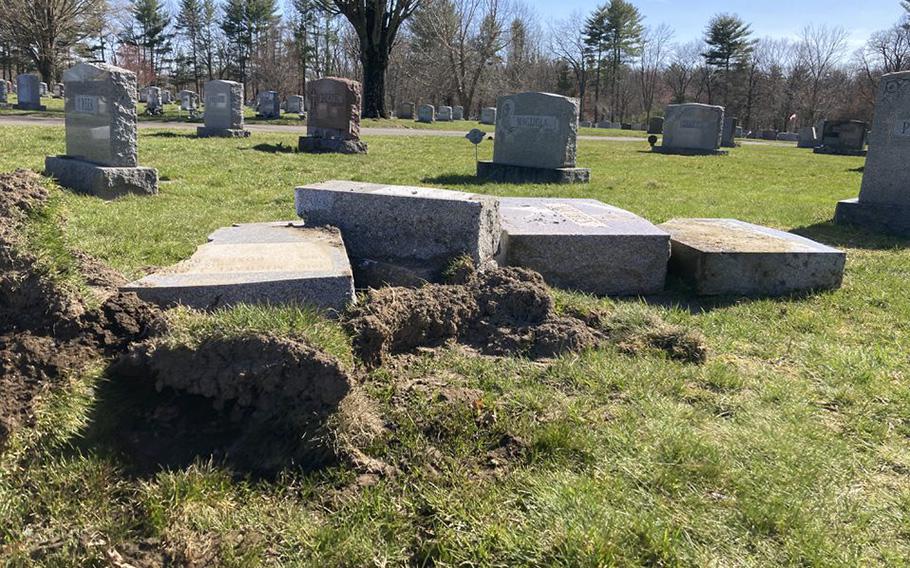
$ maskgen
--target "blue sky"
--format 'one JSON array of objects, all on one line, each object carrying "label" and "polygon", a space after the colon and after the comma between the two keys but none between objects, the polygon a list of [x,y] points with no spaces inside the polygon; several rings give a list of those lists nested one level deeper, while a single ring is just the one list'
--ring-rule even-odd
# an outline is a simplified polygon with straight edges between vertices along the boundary
[{"label": "blue sky", "polygon": [[[712,15],[719,12],[733,12],[752,24],[756,37],[794,38],[805,25],[812,23],[844,27],[850,34],[850,45],[855,48],[861,46],[872,32],[894,25],[903,13],[899,0],[632,0],[645,17],[648,25],[669,24],[676,32],[675,41],[688,41],[701,35],[705,25]],[[544,20],[563,18],[574,11],[589,12],[605,0],[524,0],[529,6],[533,7]]]}]

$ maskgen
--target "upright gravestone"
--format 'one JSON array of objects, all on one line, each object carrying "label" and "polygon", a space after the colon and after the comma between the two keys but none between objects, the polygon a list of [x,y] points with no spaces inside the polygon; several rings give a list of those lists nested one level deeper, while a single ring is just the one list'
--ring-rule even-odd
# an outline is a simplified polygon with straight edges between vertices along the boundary
[{"label": "upright gravestone", "polygon": [[487,125],[495,125],[497,118],[497,109],[494,107],[486,107],[481,110],[480,119],[480,123]]},{"label": "upright gravestone", "polygon": [[162,103],[166,105],[169,104],[173,103],[172,92],[166,89],[162,91]]},{"label": "upright gravestone", "polygon": [[417,122],[426,123],[432,123],[436,121],[436,108],[432,105],[425,104],[419,106],[417,116]]},{"label": "upright gravestone", "polygon": [[158,87],[148,87],[146,90],[146,114],[153,115],[163,115],[163,106],[161,100],[161,89]]},{"label": "upright gravestone", "polygon": [[244,129],[243,102],[244,87],[242,83],[220,80],[215,80],[205,83],[205,99],[204,126],[196,128],[198,138],[217,137],[227,138],[250,137],[250,132]]},{"label": "upright gravestone", "polygon": [[910,233],[910,169],[906,166],[910,160],[910,70],[883,76],[879,87],[871,138],[859,198],[842,201],[838,204],[835,217],[835,223],[855,225],[877,231],[908,237]]},{"label": "upright gravestone", "polygon": [[405,102],[399,105],[398,112],[398,118],[406,120],[414,120],[415,103]]},{"label": "upright gravestone", "polygon": [[0,108],[8,108],[8,94],[9,96],[8,87],[8,82],[0,80]]},{"label": "upright gravestone", "polygon": [[437,121],[442,122],[451,122],[453,119],[453,110],[451,106],[439,106],[437,113]]},{"label": "upright gravestone", "polygon": [[549,93],[529,92],[499,98],[493,162],[478,162],[477,173],[479,178],[492,181],[511,183],[587,183],[590,178],[590,170],[576,167],[576,152],[579,111],[578,100]]},{"label": "upright gravestone", "polygon": [[45,97],[48,96],[49,90],[48,91],[48,86],[46,82],[40,82],[39,85],[39,92],[41,97]]},{"label": "upright gravestone", "polygon": [[29,74],[24,74],[17,77],[17,103],[14,108],[21,110],[35,110],[42,111],[47,110],[45,106],[41,105],[40,98],[40,83],[37,76]]},{"label": "upright gravestone", "polygon": [[136,77],[132,72],[111,65],[82,63],[66,71],[63,76],[66,87],[65,110],[67,155],[47,157],[45,165],[47,173],[65,187],[111,199],[128,193],[156,194],[158,190],[157,169],[138,167],[136,96]]},{"label": "upright gravestone", "polygon": [[281,117],[280,101],[278,93],[275,91],[265,91],[259,93],[258,97],[257,112],[257,118],[266,119],[277,119]]},{"label": "upright gravestone", "polygon": [[811,126],[806,127],[802,127],[799,132],[798,148],[814,148],[817,144],[817,136],[815,128]]},{"label": "upright gravestone", "polygon": [[664,126],[664,117],[652,117],[649,122],[647,134],[662,134]]},{"label": "upright gravestone", "polygon": [[692,103],[666,106],[664,129],[664,133],[661,146],[654,146],[653,150],[660,153],[690,155],[725,155],[726,151],[719,150],[720,146],[724,119],[724,107]]},{"label": "upright gravestone", "polygon": [[291,95],[287,97],[286,112],[293,114],[303,114],[304,110],[304,97],[299,95]]},{"label": "upright gravestone", "polygon": [[299,139],[300,152],[319,153],[361,154],[367,152],[367,146],[360,138],[360,121],[362,98],[362,88],[360,83],[349,79],[335,78],[329,77],[310,82],[307,87],[308,92],[309,110],[306,136]]},{"label": "upright gravestone", "polygon": [[735,137],[738,120],[736,117],[724,117],[721,146],[731,148],[736,146]]},{"label": "upright gravestone", "polygon": [[64,85],[61,83],[54,84],[53,93],[53,98],[63,98],[65,89]]},{"label": "upright gravestone", "polygon": [[464,106],[453,106],[453,120],[458,121],[464,121]]},{"label": "upright gravestone", "polygon": [[814,153],[853,156],[866,156],[865,148],[868,125],[864,122],[852,120],[825,120],[822,133],[820,145],[814,149]]},{"label": "upright gravestone", "polygon": [[194,91],[184,90],[177,94],[181,103],[180,107],[182,111],[195,112],[198,104],[198,95]]}]

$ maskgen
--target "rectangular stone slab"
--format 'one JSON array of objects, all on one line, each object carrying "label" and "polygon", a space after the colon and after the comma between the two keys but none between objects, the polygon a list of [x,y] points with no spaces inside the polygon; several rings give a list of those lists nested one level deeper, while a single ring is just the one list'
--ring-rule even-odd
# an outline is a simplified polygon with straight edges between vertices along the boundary
[{"label": "rectangular stone slab", "polygon": [[296,188],[296,213],[310,226],[328,225],[340,228],[351,257],[359,259],[418,261],[428,267],[442,270],[457,256],[468,255],[476,262],[484,262],[493,257],[499,247],[500,229],[498,202],[493,198],[463,192],[429,188],[392,186],[346,181],[330,181]]},{"label": "rectangular stone slab", "polygon": [[158,191],[158,173],[156,169],[145,167],[106,167],[66,156],[47,156],[45,162],[45,173],[56,180],[62,186],[77,192],[85,193],[105,199],[113,199],[131,194],[138,195],[156,195]]},{"label": "rectangular stone slab", "polygon": [[668,258],[670,253],[669,234],[644,219],[629,212],[592,199],[524,198],[502,198],[500,202],[503,232],[501,252],[498,258],[501,264],[524,267],[540,272],[551,286],[600,295],[643,295],[659,293],[664,289]]},{"label": "rectangular stone slab", "polygon": [[819,290],[840,288],[842,282],[846,257],[844,252],[797,235],[732,219],[675,219],[658,226],[671,234],[672,251],[669,269],[695,285],[696,294],[707,295],[776,296]]},{"label": "rectangular stone slab", "polygon": [[135,293],[144,300],[164,306],[184,305],[198,309],[212,309],[244,303],[255,304],[284,304],[293,303],[340,311],[354,301],[354,288],[351,268],[340,233],[335,229],[305,228],[301,225],[286,222],[238,225],[217,230],[209,238],[209,242],[199,247],[190,259],[124,286],[121,291]]}]

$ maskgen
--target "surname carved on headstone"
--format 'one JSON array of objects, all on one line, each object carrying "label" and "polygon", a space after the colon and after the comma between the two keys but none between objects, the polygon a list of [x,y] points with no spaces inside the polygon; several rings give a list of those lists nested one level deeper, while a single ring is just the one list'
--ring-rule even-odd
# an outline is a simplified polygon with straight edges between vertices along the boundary
[{"label": "surname carved on headstone", "polygon": [[362,88],[359,82],[348,79],[330,77],[309,82],[307,88],[307,98],[309,106],[307,125],[307,136],[299,138],[299,148],[301,152],[316,153],[362,154],[367,152],[367,146],[360,138],[360,128],[362,96]]},{"label": "surname carved on headstone", "polygon": [[210,137],[220,137],[229,138],[250,136],[250,132],[244,129],[243,102],[244,94],[244,87],[242,83],[220,80],[215,80],[205,83],[205,99],[204,126],[197,128],[197,136],[201,138]]}]

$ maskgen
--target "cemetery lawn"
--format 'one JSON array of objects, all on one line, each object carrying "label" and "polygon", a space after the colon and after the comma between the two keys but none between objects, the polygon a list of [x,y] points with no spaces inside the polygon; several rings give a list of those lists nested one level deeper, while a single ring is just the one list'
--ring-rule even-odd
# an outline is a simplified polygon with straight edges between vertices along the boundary
[{"label": "cemetery lawn", "polygon": [[[161,196],[108,202],[59,190],[32,243],[52,264],[69,249],[84,249],[132,278],[188,257],[213,229],[233,223],[292,219],[294,186],[333,178],[410,185],[430,185],[498,195],[593,197],[661,223],[673,217],[729,217],[794,231],[849,252],[843,289],[802,298],[697,300],[676,282],[667,296],[650,300],[607,300],[557,292],[559,303],[656,315],[704,334],[711,353],[705,365],[676,362],[655,353],[631,356],[611,347],[542,363],[481,357],[456,349],[425,353],[364,376],[362,386],[395,427],[368,455],[399,466],[397,476],[368,476],[342,466],[315,473],[288,472],[276,480],[243,479],[207,462],[137,476],[89,425],[112,402],[101,365],[45,396],[35,429],[19,432],[0,461],[0,565],[101,565],[111,562],[111,549],[130,558],[159,554],[209,565],[636,566],[907,565],[910,545],[910,242],[830,225],[836,201],[858,195],[863,159],[816,155],[790,146],[745,146],[724,157],[681,157],[650,154],[645,143],[581,141],[578,164],[593,169],[589,187],[476,185],[472,148],[459,138],[367,137],[369,156],[316,156],[295,154],[296,137],[260,133],[247,140],[198,140],[185,132],[141,131],[140,163],[160,169]],[[306,338],[353,366],[350,346],[337,324],[299,309],[236,309],[210,317],[183,317],[182,333],[201,335],[256,330]],[[42,171],[44,155],[64,152],[63,128],[0,126],[0,172],[22,167]],[[404,388],[413,382],[478,393],[479,405],[430,390]],[[517,456],[492,454],[504,441],[521,449]],[[482,159],[493,153],[489,141],[481,147]]]}]

